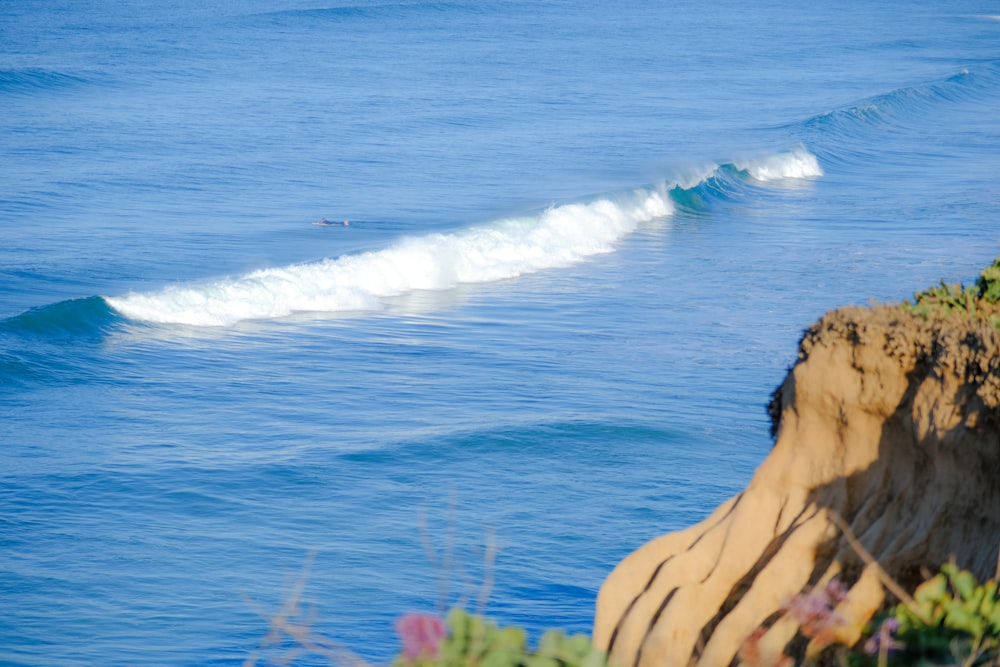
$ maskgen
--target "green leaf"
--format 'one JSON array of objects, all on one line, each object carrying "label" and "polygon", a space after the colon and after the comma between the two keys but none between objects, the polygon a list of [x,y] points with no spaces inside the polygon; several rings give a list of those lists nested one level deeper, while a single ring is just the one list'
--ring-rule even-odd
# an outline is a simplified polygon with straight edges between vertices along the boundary
[{"label": "green leaf", "polygon": [[943,574],[939,574],[921,584],[915,591],[913,595],[914,599],[923,607],[923,603],[932,603],[941,600],[947,591],[947,577]]},{"label": "green leaf", "polygon": [[607,667],[607,660],[605,654],[595,649],[588,652],[580,662],[580,667]]},{"label": "green leaf", "polygon": [[1000,605],[996,605],[988,618],[990,625],[994,630],[994,632],[1000,633]]},{"label": "green leaf", "polygon": [[964,601],[963,606],[969,613],[975,614],[979,614],[980,607],[985,596],[986,590],[984,586],[976,586],[973,591],[972,595],[968,597],[968,599]]},{"label": "green leaf", "polygon": [[1000,257],[992,265],[984,269],[977,280],[977,287],[979,292],[979,296],[990,303],[995,303],[1000,300]]},{"label": "green leaf", "polygon": [[974,576],[968,571],[960,571],[952,577],[952,584],[960,596],[966,600],[972,598],[976,587],[976,581]]},{"label": "green leaf", "polygon": [[552,657],[541,655],[529,655],[522,661],[525,667],[560,667],[559,661]]},{"label": "green leaf", "polygon": [[506,650],[524,652],[526,641],[526,634],[523,629],[515,627],[509,627],[501,630],[495,635],[494,646]]},{"label": "green leaf", "polygon": [[518,663],[518,654],[505,651],[494,651],[485,655],[479,663],[480,667],[517,667]]},{"label": "green leaf", "polygon": [[578,655],[585,655],[592,650],[592,644],[590,638],[583,634],[577,634],[568,638],[567,641],[571,649]]},{"label": "green leaf", "polygon": [[971,636],[978,641],[985,633],[987,628],[987,620],[975,611],[970,611],[967,602],[952,600],[947,605],[947,612],[944,622],[945,627]]},{"label": "green leaf", "polygon": [[984,592],[981,610],[985,613],[995,605],[997,600],[996,594],[997,592],[997,582],[994,580],[989,580],[981,586]]},{"label": "green leaf", "polygon": [[553,656],[558,655],[562,645],[563,637],[561,632],[557,630],[549,630],[544,633],[540,639],[537,652],[542,655]]}]

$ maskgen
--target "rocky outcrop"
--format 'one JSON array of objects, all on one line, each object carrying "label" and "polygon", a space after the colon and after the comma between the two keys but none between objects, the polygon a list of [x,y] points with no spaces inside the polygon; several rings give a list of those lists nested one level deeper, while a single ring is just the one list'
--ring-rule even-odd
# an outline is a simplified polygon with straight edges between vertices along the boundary
[{"label": "rocky outcrop", "polygon": [[652,540],[622,561],[605,581],[598,597],[593,638],[619,667],[720,666],[735,664],[741,643],[758,628],[765,628],[759,650],[810,662],[817,653],[782,607],[791,596],[822,587],[836,576],[850,588],[836,611],[856,624],[840,639],[851,644],[858,627],[883,605],[886,594],[874,565],[865,562],[833,520],[839,516],[886,572],[910,591],[922,579],[921,568],[934,571],[951,557],[981,578],[994,576],[1000,544],[1000,336],[991,323],[956,314],[919,315],[903,308],[889,305],[834,310],[804,333],[796,363],[774,395],[770,408],[776,440],[772,451],[756,472],[747,488],[693,527]]}]

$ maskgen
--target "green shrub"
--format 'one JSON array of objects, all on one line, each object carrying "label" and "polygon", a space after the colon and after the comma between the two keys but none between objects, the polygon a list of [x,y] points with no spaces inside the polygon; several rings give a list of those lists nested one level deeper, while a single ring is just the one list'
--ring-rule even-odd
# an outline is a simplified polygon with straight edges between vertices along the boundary
[{"label": "green shrub", "polygon": [[983,270],[977,281],[977,286],[980,298],[990,303],[997,303],[1000,299],[1000,256],[990,266]]},{"label": "green shrub", "polygon": [[[884,652],[885,662],[876,663],[874,657],[879,648],[878,643],[870,641],[867,647],[868,658],[857,654],[854,664],[862,665],[883,664],[895,666],[993,665],[1000,657],[1000,598],[997,594],[997,582],[992,580],[979,584],[971,573],[950,563],[943,566],[940,573],[921,584],[914,593],[912,604],[900,603],[885,616],[879,626],[879,642],[891,642],[890,651]],[[892,632],[885,632],[887,626]]]},{"label": "green shrub", "polygon": [[946,314],[958,313],[989,322],[996,328],[1000,328],[1000,309],[997,305],[1000,301],[1000,256],[993,263],[982,271],[974,286],[965,287],[962,283],[948,284],[942,281],[936,286],[915,294],[912,302],[903,302],[902,307],[927,318],[935,314]]}]

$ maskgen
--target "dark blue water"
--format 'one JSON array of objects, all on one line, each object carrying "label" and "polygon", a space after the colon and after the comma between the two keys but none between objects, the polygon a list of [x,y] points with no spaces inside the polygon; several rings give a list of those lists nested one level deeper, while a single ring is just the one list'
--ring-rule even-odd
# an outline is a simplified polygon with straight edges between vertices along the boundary
[{"label": "dark blue water", "polygon": [[[23,0],[0,7],[0,665],[237,665],[256,651],[305,564],[314,556],[302,600],[314,609],[313,628],[374,662],[387,662],[397,649],[391,623],[402,612],[475,599],[492,580],[487,612],[502,623],[589,632],[596,590],[617,561],[652,537],[694,523],[744,486],[771,446],[764,405],[792,362],[800,332],[826,310],[848,303],[904,298],[941,278],[969,283],[1000,249],[1000,8],[974,0],[918,6],[896,2],[803,6],[799,3],[402,2],[82,3]],[[312,226],[324,217],[350,226]]]}]

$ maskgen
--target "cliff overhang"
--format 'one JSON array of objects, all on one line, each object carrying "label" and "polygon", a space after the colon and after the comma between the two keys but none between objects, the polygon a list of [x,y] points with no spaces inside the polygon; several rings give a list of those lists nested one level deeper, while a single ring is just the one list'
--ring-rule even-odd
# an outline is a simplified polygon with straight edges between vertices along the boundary
[{"label": "cliff overhang", "polygon": [[[949,558],[981,578],[995,575],[1000,542],[1000,258],[970,288],[941,284],[902,304],[841,308],[827,314],[803,333],[795,363],[768,404],[776,443],[745,489],[696,526],[649,541],[619,564],[604,583],[598,598],[593,641],[619,666],[734,665],[742,642],[756,631],[761,650],[808,662],[818,651],[784,607],[790,597],[826,586],[836,578],[848,588],[837,610],[856,630],[888,603],[878,569],[910,591]],[[856,631],[838,639],[847,645],[860,639]],[[865,561],[858,546],[878,562]]]}]

